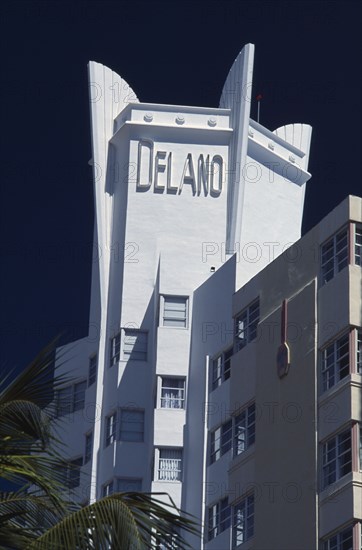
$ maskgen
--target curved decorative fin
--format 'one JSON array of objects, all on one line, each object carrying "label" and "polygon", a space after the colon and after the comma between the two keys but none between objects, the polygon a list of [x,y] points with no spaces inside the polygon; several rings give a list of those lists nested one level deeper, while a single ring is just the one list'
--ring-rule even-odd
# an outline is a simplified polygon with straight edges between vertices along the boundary
[{"label": "curved decorative fin", "polygon": [[105,302],[107,294],[109,265],[108,264],[109,256],[104,252],[111,246],[112,210],[112,197],[107,191],[111,185],[106,185],[107,167],[109,160],[109,141],[113,134],[114,120],[129,103],[138,102],[137,97],[127,82],[109,68],[99,63],[91,61],[88,66],[89,70],[89,97],[90,101],[94,180],[98,245],[101,251],[100,268],[100,277],[102,308],[106,306]]},{"label": "curved decorative fin", "polygon": [[288,143],[301,150],[305,155],[300,163],[304,169],[307,169],[308,165],[310,144],[311,140],[312,128],[310,125],[301,123],[293,123],[295,124],[290,124],[280,127],[273,131],[274,134],[282,139]]},{"label": "curved decorative fin", "polygon": [[248,141],[248,131],[250,114],[254,51],[254,44],[246,44],[235,60],[230,70],[224,85],[220,101],[220,108],[226,108],[231,109],[231,124],[233,132],[229,148],[229,167],[227,219],[226,251],[231,254],[235,249],[235,243],[239,241],[241,230],[241,219],[244,191],[243,170],[246,160]]},{"label": "curved decorative fin", "polygon": [[[137,97],[130,86],[120,76],[104,65],[91,61],[88,66],[89,70],[89,90],[90,102],[94,184],[96,215],[96,224],[99,266],[101,311],[100,328],[100,338],[98,354],[98,367],[100,374],[105,367],[107,328],[107,318],[109,289],[110,253],[112,245],[112,218],[113,206],[112,183],[107,181],[110,147],[109,141],[113,134],[115,119],[129,103],[139,102]],[[98,421],[94,429],[94,453],[100,444],[100,429]],[[92,478],[97,479],[98,457],[94,454],[92,464]],[[102,385],[97,385],[96,403],[101,407],[103,399]],[[96,486],[91,483],[91,503],[96,497]]]}]

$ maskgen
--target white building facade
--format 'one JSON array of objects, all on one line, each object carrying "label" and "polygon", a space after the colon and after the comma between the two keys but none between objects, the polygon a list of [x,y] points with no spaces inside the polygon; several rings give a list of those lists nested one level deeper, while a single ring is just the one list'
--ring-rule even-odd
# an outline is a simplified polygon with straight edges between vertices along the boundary
[{"label": "white building facade", "polygon": [[[211,403],[208,396],[210,359],[221,355],[216,383],[219,402],[229,401],[226,381],[230,373],[226,367],[233,353],[232,295],[300,237],[306,181],[310,178],[308,167],[311,127],[305,124],[291,124],[271,131],[250,118],[254,46],[248,43],[237,57],[226,80],[218,109],[141,103],[125,81],[105,66],[92,61],[89,65],[95,208],[94,255],[89,335],[62,348],[58,354],[67,360],[63,368],[74,376],[74,383],[59,391],[57,398],[63,436],[68,445],[69,458],[80,467],[80,475],[70,480],[81,502],[91,501],[118,490],[136,490],[168,493],[178,505],[202,520],[210,499],[206,477],[209,466],[208,436]],[[227,479],[227,472],[215,460],[210,481]],[[201,548],[204,542],[193,541],[195,548]]]}]

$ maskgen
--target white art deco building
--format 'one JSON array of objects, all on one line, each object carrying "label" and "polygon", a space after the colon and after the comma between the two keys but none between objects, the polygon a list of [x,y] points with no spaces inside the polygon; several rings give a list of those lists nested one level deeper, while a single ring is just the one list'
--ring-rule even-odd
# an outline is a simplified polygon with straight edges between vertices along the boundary
[{"label": "white art deco building", "polygon": [[[303,445],[302,423],[295,432],[284,434],[282,425],[274,441],[270,431],[261,427],[258,435],[258,391],[263,401],[284,402],[279,385],[290,383],[291,401],[296,401],[296,384],[308,392],[308,407],[315,407],[316,373],[294,382],[292,374],[279,376],[273,366],[263,384],[261,365],[252,356],[247,361],[256,368],[246,374],[237,361],[243,355],[265,349],[257,335],[263,318],[272,313],[279,319],[281,305],[307,283],[298,270],[304,265],[286,261],[289,247],[300,239],[305,189],[309,177],[308,167],[311,127],[305,123],[290,124],[271,131],[250,118],[254,48],[250,43],[242,49],[228,74],[218,108],[191,107],[142,103],[123,79],[100,63],[89,63],[95,208],[94,252],[89,335],[60,349],[68,358],[64,368],[75,376],[74,383],[58,392],[58,409],[65,441],[69,444],[69,458],[80,467],[80,475],[69,470],[69,485],[74,487],[81,502],[89,502],[118,490],[137,490],[169,493],[177,504],[204,521],[202,540],[193,539],[193,548],[227,549],[241,545],[246,549],[316,548],[317,542],[341,525],[353,526],[356,541],[359,533],[355,509],[341,522],[335,519],[318,526],[317,488],[313,488],[308,506],[314,506],[310,530],[293,525],[283,539],[282,517],[290,508],[274,506],[275,517],[245,483],[292,482],[280,475],[280,467],[293,447],[292,460],[301,461],[296,452],[297,439]],[[281,373],[291,352],[279,334],[272,346],[285,344],[279,358]],[[318,442],[308,442],[314,461],[309,464],[313,482],[317,466]],[[340,215],[344,224],[350,224],[361,203]],[[271,457],[276,471],[256,467]],[[341,242],[332,240],[332,256]],[[276,527],[274,539],[265,532]],[[307,272],[315,282],[317,270]],[[266,513],[265,529],[259,521]],[[315,352],[319,343],[308,342]],[[329,545],[328,550],[345,547]],[[358,239],[358,226],[352,237]],[[243,443],[241,433],[248,433]]]}]

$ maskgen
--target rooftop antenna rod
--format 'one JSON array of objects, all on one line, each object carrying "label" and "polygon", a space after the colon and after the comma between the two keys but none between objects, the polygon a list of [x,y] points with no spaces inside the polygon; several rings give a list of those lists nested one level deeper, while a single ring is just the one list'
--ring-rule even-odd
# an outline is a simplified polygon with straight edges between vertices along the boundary
[{"label": "rooftop antenna rod", "polygon": [[258,94],[256,97],[257,103],[257,121],[259,124],[260,116],[260,102],[262,98],[262,94]]}]

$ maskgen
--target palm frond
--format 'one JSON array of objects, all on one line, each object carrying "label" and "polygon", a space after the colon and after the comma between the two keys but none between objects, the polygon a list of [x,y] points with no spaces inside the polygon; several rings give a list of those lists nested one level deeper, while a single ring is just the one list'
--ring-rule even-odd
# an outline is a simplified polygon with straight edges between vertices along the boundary
[{"label": "palm frond", "polygon": [[194,534],[198,533],[198,527],[192,516],[183,511],[179,510],[169,495],[165,493],[144,493],[131,492],[127,493],[119,493],[131,511],[140,530],[143,542],[146,548],[154,548],[154,543],[161,543],[168,539],[169,536],[173,534],[177,536],[177,544],[178,548],[190,548],[189,546],[180,534],[181,530]]},{"label": "palm frond", "polygon": [[126,550],[141,550],[141,541],[135,521],[127,506],[120,500],[114,499],[103,499],[68,516],[37,539],[29,544],[28,550],[106,550],[110,548]]},{"label": "palm frond", "polygon": [[68,504],[62,491],[64,488],[64,476],[60,466],[60,461],[51,457],[37,454],[29,455],[6,455],[0,456],[0,478],[16,484],[21,487],[34,487],[34,490],[40,491],[45,497],[50,499],[53,504],[54,509],[59,513],[64,513]]},{"label": "palm frond", "polygon": [[51,421],[55,414],[54,391],[70,379],[68,373],[61,375],[54,373],[54,355],[57,339],[38,354],[32,363],[12,381],[6,372],[0,380],[0,478],[16,484],[20,489],[16,492],[0,493],[0,550],[28,549],[34,550],[142,550],[151,548],[177,534],[177,547],[181,549],[190,548],[181,536],[181,531],[197,534],[196,524],[191,518],[178,510],[167,494],[123,493],[115,494],[80,509],[71,501],[66,489],[65,461],[58,452],[60,442],[55,436]]},{"label": "palm frond", "polygon": [[1,373],[0,380],[0,404],[17,400],[29,401],[42,408],[44,408],[52,402],[54,395],[54,390],[62,384],[68,375],[66,374],[54,376],[54,361],[55,347],[59,338],[56,338],[39,353],[31,363],[9,383],[9,373]]},{"label": "palm frond", "polygon": [[28,550],[103,550],[115,549],[130,550],[153,549],[155,545],[165,541],[171,534],[177,534],[177,544],[179,549],[191,548],[179,533],[181,529],[194,534],[197,533],[196,524],[190,517],[179,516],[179,511],[170,498],[170,503],[157,499],[155,495],[169,498],[167,494],[159,493],[155,494],[137,493],[117,493],[104,498],[68,516],[28,546]]},{"label": "palm frond", "polygon": [[37,495],[26,492],[26,490],[22,489],[17,492],[0,492],[0,548],[19,549],[24,548],[43,533],[47,529],[51,527],[61,519],[62,515],[57,514],[54,508],[54,504],[50,498],[45,495]]},{"label": "palm frond", "polygon": [[50,418],[41,408],[30,401],[18,400],[4,402],[0,404],[0,416],[1,420],[0,427],[0,454],[6,454],[13,452],[29,451],[30,446],[35,450],[38,448],[42,450],[49,444],[51,437]]}]

